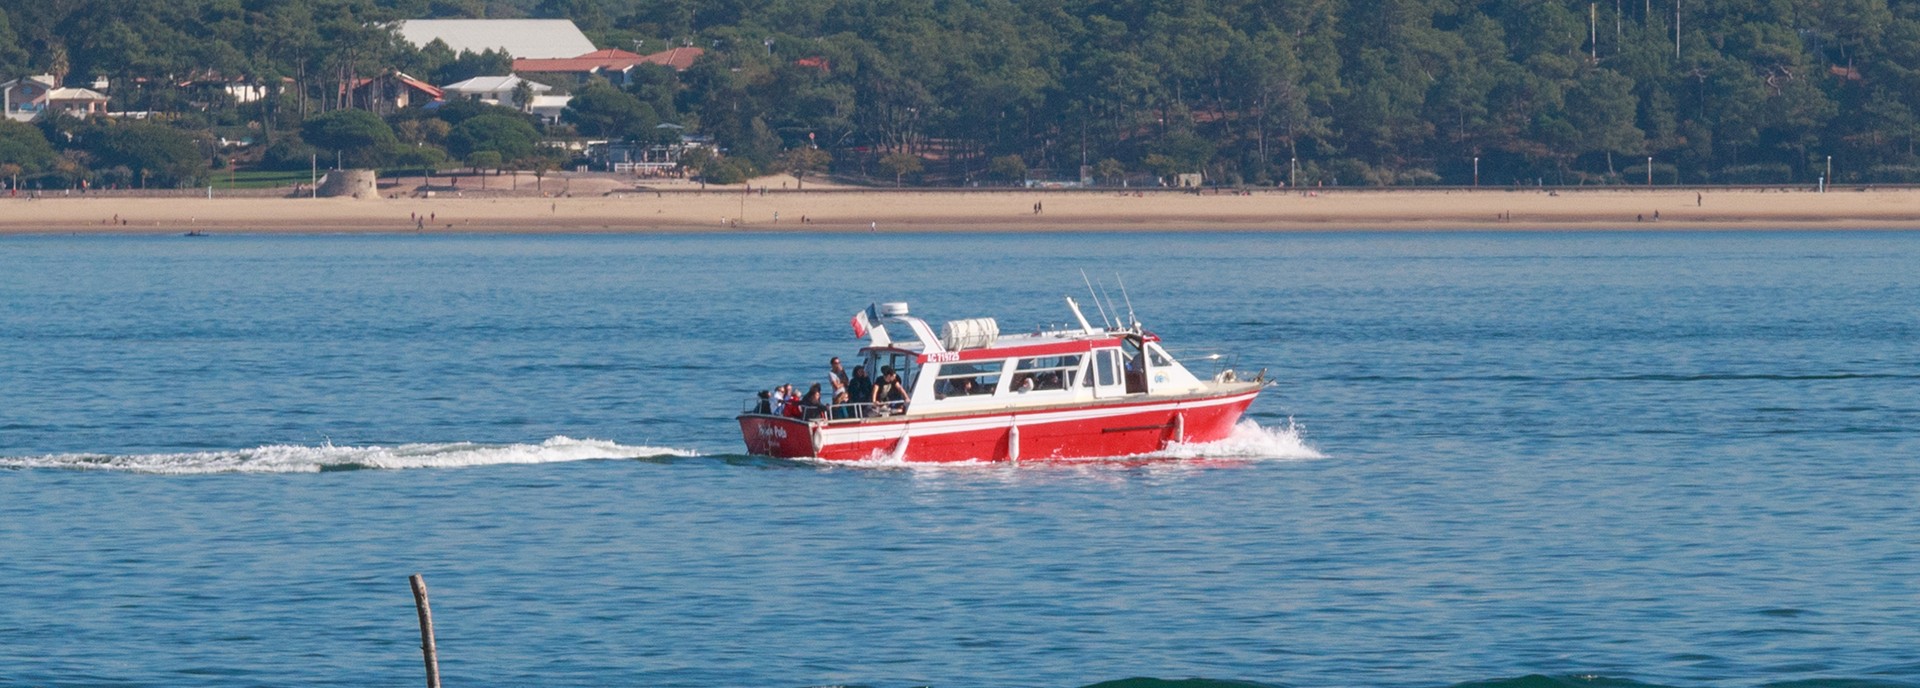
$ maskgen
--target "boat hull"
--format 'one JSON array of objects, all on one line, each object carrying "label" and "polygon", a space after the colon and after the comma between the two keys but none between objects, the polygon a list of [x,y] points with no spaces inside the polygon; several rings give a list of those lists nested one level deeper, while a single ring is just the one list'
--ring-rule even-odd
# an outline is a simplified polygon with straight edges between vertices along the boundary
[{"label": "boat hull", "polygon": [[1224,439],[1259,392],[1257,385],[1217,394],[1164,398],[1139,398],[1057,407],[836,421],[794,419],[749,413],[738,418],[749,453],[784,458],[817,458],[835,461],[887,460],[913,462],[1021,461],[1130,456],[1159,451],[1176,442],[1199,443]]}]

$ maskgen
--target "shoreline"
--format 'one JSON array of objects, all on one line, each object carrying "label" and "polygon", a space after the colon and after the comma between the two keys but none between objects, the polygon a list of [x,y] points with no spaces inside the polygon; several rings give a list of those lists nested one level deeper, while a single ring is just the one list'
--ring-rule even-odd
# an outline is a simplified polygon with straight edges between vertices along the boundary
[{"label": "shoreline", "polygon": [[540,233],[716,233],[1003,232],[1286,232],[1395,231],[1920,230],[1920,189],[1811,190],[1662,188],[1649,190],[1485,189],[1352,189],[1183,193],[1175,191],[976,189],[954,190],[753,190],[738,187],[670,190],[622,189],[573,196],[471,195],[422,198],[135,197],[90,195],[0,198],[0,235],[69,234],[148,234],[202,232],[273,234]]}]

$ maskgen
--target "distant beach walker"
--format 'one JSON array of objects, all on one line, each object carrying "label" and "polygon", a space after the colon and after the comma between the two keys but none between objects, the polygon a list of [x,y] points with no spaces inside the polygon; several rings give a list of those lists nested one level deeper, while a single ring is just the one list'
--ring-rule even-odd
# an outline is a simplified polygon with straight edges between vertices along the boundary
[{"label": "distant beach walker", "polygon": [[1073,298],[1065,300],[1079,327],[1004,336],[992,317],[945,322],[938,336],[902,302],[872,305],[852,318],[855,336],[869,339],[852,366],[843,368],[838,357],[831,359],[825,387],[815,383],[803,395],[787,384],[749,399],[737,419],[749,453],[784,458],[816,458],[834,461],[898,461],[911,462],[1018,461],[1143,455],[1180,443],[1202,443],[1226,439],[1250,403],[1270,384],[1264,370],[1247,380],[1228,367],[1203,380],[1173,358],[1129,312],[1122,323],[1110,324],[1104,307],[1098,328],[1089,322]]}]

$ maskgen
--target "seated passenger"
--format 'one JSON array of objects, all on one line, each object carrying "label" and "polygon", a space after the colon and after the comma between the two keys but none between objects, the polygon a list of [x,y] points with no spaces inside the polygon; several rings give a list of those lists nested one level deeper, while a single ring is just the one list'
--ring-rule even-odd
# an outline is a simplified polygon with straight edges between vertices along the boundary
[{"label": "seated passenger", "polygon": [[790,385],[783,384],[776,387],[773,392],[772,405],[772,413],[775,415],[788,416],[788,408],[794,401]]},{"label": "seated passenger", "polygon": [[868,415],[867,411],[874,393],[874,386],[864,366],[854,367],[851,372],[851,376],[847,384],[847,395],[850,403],[840,407],[841,417],[846,418],[862,417]]},{"label": "seated passenger", "polygon": [[800,396],[796,395],[791,385],[786,385],[785,388],[787,393],[786,402],[781,411],[781,415],[794,419],[801,419],[804,415],[805,404],[803,400]]},{"label": "seated passenger", "polygon": [[1020,373],[1015,376],[1012,387],[1013,391],[1018,392],[1025,392],[1033,390],[1035,386],[1034,380],[1031,374],[1025,373]]},{"label": "seated passenger", "polygon": [[810,420],[821,417],[825,411],[825,407],[822,403],[822,389],[820,383],[813,383],[798,405],[800,412],[799,417]]}]

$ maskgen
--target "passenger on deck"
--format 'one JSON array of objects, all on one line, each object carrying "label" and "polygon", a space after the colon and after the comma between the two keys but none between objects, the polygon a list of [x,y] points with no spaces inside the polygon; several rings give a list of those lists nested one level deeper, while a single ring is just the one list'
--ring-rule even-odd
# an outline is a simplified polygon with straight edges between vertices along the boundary
[{"label": "passenger on deck", "polygon": [[768,390],[762,390],[758,392],[758,401],[754,413],[766,415],[771,415],[773,412],[771,400],[771,392]]},{"label": "passenger on deck", "polygon": [[1027,373],[1020,373],[1014,378],[1012,389],[1016,392],[1025,392],[1033,390],[1035,385],[1034,380],[1032,375]]},{"label": "passenger on deck", "polygon": [[809,420],[819,418],[824,414],[826,407],[822,402],[822,386],[818,383],[813,383],[798,405],[801,417]]},{"label": "passenger on deck", "polygon": [[861,417],[868,414],[866,412],[869,407],[865,405],[871,402],[875,390],[864,366],[853,368],[847,387],[848,404],[842,407],[842,413],[840,417],[847,418]]},{"label": "passenger on deck", "polygon": [[773,390],[772,401],[772,414],[786,416],[787,414],[787,409],[793,400],[791,396],[792,394],[790,385],[783,384],[778,386]]},{"label": "passenger on deck", "polygon": [[830,361],[829,379],[831,399],[834,404],[845,403],[848,397],[847,390],[848,376],[842,366],[841,359],[833,356]]},{"label": "passenger on deck", "polygon": [[880,376],[875,385],[872,401],[876,404],[876,408],[881,408],[884,403],[884,409],[889,413],[899,413],[904,411],[907,394],[898,375],[891,366],[882,366]]},{"label": "passenger on deck", "polygon": [[[806,405],[804,400],[796,394],[791,384],[783,386],[787,393],[785,405],[780,415],[794,419],[802,419],[805,415]],[[817,402],[817,392],[814,398]],[[818,384],[813,386],[817,390]]]}]

